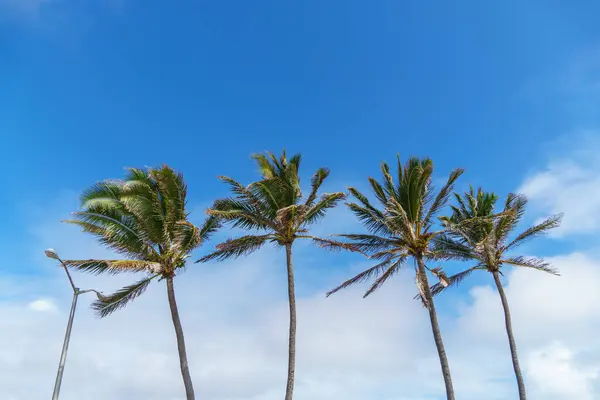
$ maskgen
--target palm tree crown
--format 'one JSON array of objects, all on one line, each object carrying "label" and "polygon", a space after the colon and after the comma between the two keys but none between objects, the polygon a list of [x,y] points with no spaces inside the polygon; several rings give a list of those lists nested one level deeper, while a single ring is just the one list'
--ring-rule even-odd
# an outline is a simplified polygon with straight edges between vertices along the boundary
[{"label": "palm tree crown", "polygon": [[279,159],[271,153],[253,155],[252,157],[258,164],[262,179],[245,186],[228,177],[220,176],[220,180],[228,184],[234,196],[216,200],[207,213],[233,226],[258,231],[262,233],[258,235],[248,235],[229,240],[217,246],[216,251],[198,261],[222,260],[248,254],[258,249],[268,242],[282,246],[293,243],[296,238],[309,238],[321,247],[330,248],[335,245],[351,247],[335,241],[308,235],[308,227],[324,217],[327,210],[336,206],[346,195],[342,192],[326,193],[318,196],[319,188],[330,173],[327,168],[319,168],[311,180],[311,189],[308,196],[304,197],[300,187],[299,168],[302,156],[296,155],[287,160],[285,150]]},{"label": "palm tree crown", "polygon": [[92,307],[103,317],[112,313],[143,293],[153,279],[158,278],[173,277],[178,269],[182,268],[193,250],[202,244],[219,227],[216,218],[208,218],[200,228],[187,220],[186,203],[187,189],[182,175],[165,165],[161,168],[144,170],[129,167],[124,180],[106,180],[93,186],[84,192],[81,198],[81,210],[72,214],[75,218],[66,222],[78,225],[98,239],[100,243],[126,257],[120,260],[65,260],[66,265],[92,274],[131,272],[145,273],[146,277],[133,284],[125,287],[93,303]]},{"label": "palm tree crown", "polygon": [[[524,195],[516,194],[508,195],[501,213],[493,214],[498,197],[492,193],[486,193],[480,188],[476,193],[472,187],[463,195],[455,194],[456,205],[451,205],[452,213],[450,217],[443,217],[439,219],[447,230],[435,239],[435,252],[439,258],[473,261],[477,262],[474,266],[449,278],[450,285],[458,284],[475,270],[485,270],[502,274],[501,268],[505,265],[535,269],[552,274],[558,275],[557,271],[548,263],[541,258],[509,255],[511,251],[531,239],[545,234],[550,230],[559,226],[562,215],[554,215],[526,229],[511,240],[509,236],[521,221],[525,211],[527,200]],[[435,295],[445,288],[441,285],[437,285],[432,288]]]},{"label": "palm tree crown", "polygon": [[[411,158],[403,167],[398,156],[398,175],[395,183],[387,163],[381,163],[383,179],[381,183],[373,178],[369,178],[369,183],[374,194],[380,204],[379,208],[373,205],[366,196],[353,187],[348,189],[358,202],[347,205],[370,232],[370,234],[346,234],[338,235],[350,239],[353,247],[369,254],[371,259],[376,259],[382,261],[371,268],[361,273],[329,292],[328,296],[355,283],[376,278],[364,296],[368,296],[382,286],[385,281],[397,273],[410,257],[424,259],[432,259],[436,257],[432,247],[432,240],[442,232],[435,230],[436,215],[444,207],[457,179],[462,173],[463,169],[456,169],[450,175],[446,183],[438,193],[434,194],[431,179],[434,165],[430,159]],[[432,274],[443,278],[443,272],[437,269],[431,269]]]}]

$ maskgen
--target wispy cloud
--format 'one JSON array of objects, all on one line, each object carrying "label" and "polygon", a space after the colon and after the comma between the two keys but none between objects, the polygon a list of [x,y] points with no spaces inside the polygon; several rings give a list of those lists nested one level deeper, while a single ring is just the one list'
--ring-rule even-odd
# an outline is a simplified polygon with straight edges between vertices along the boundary
[{"label": "wispy cloud", "polygon": [[532,172],[519,188],[530,200],[535,212],[540,215],[564,212],[563,224],[552,233],[558,236],[562,236],[574,233],[588,233],[600,231],[600,160],[598,156],[600,149],[600,132],[594,131],[569,135],[562,138],[553,144],[548,151],[548,160],[545,166]]}]

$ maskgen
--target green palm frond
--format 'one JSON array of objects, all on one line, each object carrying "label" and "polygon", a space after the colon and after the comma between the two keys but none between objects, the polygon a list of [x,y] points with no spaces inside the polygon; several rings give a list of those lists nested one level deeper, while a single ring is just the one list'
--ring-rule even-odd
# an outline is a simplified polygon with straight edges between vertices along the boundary
[{"label": "green palm frond", "polygon": [[154,259],[158,256],[154,249],[136,236],[128,231],[119,228],[113,229],[109,227],[98,225],[81,220],[63,220],[62,222],[68,223],[80,226],[84,232],[90,233],[98,239],[101,244],[123,255],[134,258],[149,258]]},{"label": "green palm frond", "polygon": [[212,207],[206,211],[208,215],[213,216],[220,220],[231,223],[233,227],[238,227],[246,229],[267,229],[273,226],[272,221],[266,218],[266,216],[259,212],[251,205],[244,201],[233,198],[224,198],[215,200]]},{"label": "green palm frond", "polygon": [[258,196],[249,189],[238,182],[229,177],[221,176],[218,178],[229,186],[231,191],[235,194],[240,202],[247,203],[248,207],[252,209],[254,213],[257,213],[263,217],[263,218],[267,218],[269,215],[269,206]]},{"label": "green palm frond", "polygon": [[548,231],[555,228],[559,226],[562,218],[562,214],[558,214],[560,215],[555,215],[548,218],[542,222],[527,229],[516,237],[515,239],[505,246],[504,245],[504,250],[512,249],[522,244],[528,240],[548,233]]},{"label": "green palm frond", "polygon": [[199,236],[201,241],[205,241],[209,240],[211,236],[219,230],[221,226],[220,222],[217,218],[213,217],[208,217],[204,222],[200,228]]},{"label": "green palm frond", "polygon": [[160,264],[153,262],[137,260],[98,260],[90,259],[88,260],[64,260],[63,263],[67,266],[82,271],[98,275],[103,273],[114,274],[130,272],[142,272],[150,270],[154,268],[160,268]]},{"label": "green palm frond", "polygon": [[234,239],[230,239],[216,246],[216,251],[203,257],[196,262],[206,262],[214,260],[221,261],[231,258],[236,258],[240,256],[249,254],[259,249],[268,241],[272,240],[274,237],[270,234],[265,235],[250,235],[244,236]]},{"label": "green palm frond", "polygon": [[509,235],[516,227],[521,220],[524,214],[527,201],[526,197],[520,194],[510,193],[507,197],[503,211],[503,216],[499,218],[494,227],[495,247],[500,247],[506,242]]},{"label": "green palm frond", "polygon": [[306,206],[311,207],[316,198],[318,193],[318,191],[325,179],[329,176],[330,172],[329,168],[319,168],[316,173],[312,176],[311,181],[311,191],[305,203]]},{"label": "green palm frond", "polygon": [[149,175],[156,183],[163,208],[164,219],[167,226],[167,231],[173,230],[176,223],[186,218],[186,205],[187,187],[182,174],[172,169],[165,165],[160,168],[149,170]]},{"label": "green palm frond", "polygon": [[348,208],[352,211],[359,220],[372,234],[386,234],[391,235],[392,230],[388,224],[385,216],[383,212],[372,206],[367,197],[353,187],[349,187],[348,190],[362,205],[354,203],[347,203]]},{"label": "green palm frond", "polygon": [[91,308],[102,318],[103,318],[124,307],[130,302],[139,296],[144,293],[151,281],[159,275],[154,275],[141,280],[131,285],[122,288],[110,295],[101,295],[98,300],[92,303]]},{"label": "green palm frond", "polygon": [[398,191],[400,194],[399,202],[406,213],[409,221],[422,226],[423,220],[423,211],[428,202],[431,197],[431,178],[433,171],[433,164],[431,160],[427,158],[421,159],[412,156],[405,165],[401,180],[398,185]]},{"label": "green palm frond", "polygon": [[208,240],[211,235],[219,229],[220,225],[217,218],[213,217],[208,217],[200,228],[196,226],[188,221],[178,221],[176,224],[176,229],[174,233],[174,247],[176,250],[185,254],[189,254],[193,250],[199,246],[205,241]]},{"label": "green palm frond", "polygon": [[111,207],[118,203],[123,190],[124,181],[115,180],[107,180],[98,183],[85,190],[80,197],[80,203],[83,208],[96,207]]},{"label": "green palm frond", "polygon": [[339,234],[334,236],[343,237],[350,240],[353,246],[361,250],[362,251],[370,253],[378,251],[393,249],[403,245],[403,243],[397,239],[388,238],[375,235],[363,234]]},{"label": "green palm frond", "polygon": [[517,256],[508,258],[502,260],[502,264],[503,263],[519,267],[522,267],[534,269],[545,272],[555,275],[559,275],[558,270],[552,267],[549,263],[544,260],[540,258]]},{"label": "green palm frond", "polygon": [[284,150],[279,160],[273,153],[268,152],[265,154],[255,154],[251,156],[257,163],[264,179],[259,184],[262,194],[269,194],[270,200],[274,202],[274,207],[279,208],[296,204],[302,195],[300,188],[300,183],[298,174],[301,158],[299,154],[293,156],[288,160]]},{"label": "green palm frond", "polygon": [[134,216],[136,220],[149,239],[153,242],[157,244],[170,239],[165,236],[165,227],[167,226],[162,203],[158,192],[145,183],[138,181],[128,181],[125,185],[124,191],[120,199],[121,202],[129,213]]},{"label": "green palm frond", "polygon": [[442,234],[435,237],[433,241],[433,253],[437,259],[449,260],[452,259],[465,261],[478,258],[477,252],[473,251],[472,247],[463,241],[453,239],[452,237],[446,234]]},{"label": "green palm frond", "polygon": [[463,174],[464,170],[459,168],[451,172],[446,183],[438,193],[426,214],[423,221],[423,227],[425,228],[425,232],[429,230],[432,224],[433,217],[437,215],[446,204],[454,188],[455,183],[458,178]]},{"label": "green palm frond", "polygon": [[305,214],[302,219],[302,225],[309,225],[314,223],[325,216],[327,210],[331,209],[337,206],[339,202],[346,198],[346,194],[341,192],[335,193],[329,193],[323,194],[317,202],[307,210]]}]

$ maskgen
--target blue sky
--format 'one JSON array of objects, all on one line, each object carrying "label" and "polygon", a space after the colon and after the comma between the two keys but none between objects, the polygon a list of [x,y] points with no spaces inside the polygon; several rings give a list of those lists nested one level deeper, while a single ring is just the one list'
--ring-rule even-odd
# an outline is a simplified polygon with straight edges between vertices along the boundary
[{"label": "blue sky", "polygon": [[368,6],[354,1],[289,3],[273,2],[204,3],[188,1],[168,8],[161,2],[56,2],[49,0],[28,11],[5,10],[0,38],[1,71],[3,91],[0,107],[3,135],[3,159],[20,173],[8,175],[6,185],[19,185],[19,193],[3,199],[14,212],[15,221],[5,221],[16,229],[20,222],[18,205],[23,201],[63,189],[78,191],[97,180],[121,175],[123,166],[154,165],[165,162],[183,171],[190,183],[192,202],[207,203],[224,191],[214,176],[226,173],[246,182],[254,177],[248,154],[262,150],[303,152],[307,172],[326,164],[340,188],[377,173],[380,160],[392,160],[396,153],[433,157],[440,175],[459,165],[468,171],[462,181],[503,193],[513,190],[539,157],[540,145],[571,130],[583,118],[592,120],[596,113],[582,116],[580,110],[569,110],[561,101],[568,82],[554,81],[583,53],[588,52],[598,36],[592,4],[566,9],[557,2],[503,2],[490,6],[468,1],[461,5],[441,3],[431,7],[414,2],[378,2]]},{"label": "blue sky", "polygon": [[[415,155],[432,157],[440,180],[454,167],[466,168],[459,190],[471,184],[502,194],[521,189],[532,199],[528,221],[571,208],[562,230],[554,237],[526,246],[525,253],[556,257],[567,265],[582,256],[595,272],[596,234],[600,229],[600,194],[597,187],[600,87],[600,29],[597,24],[598,2],[520,1],[484,2],[355,1],[251,2],[148,1],[0,0],[0,153],[6,168],[0,201],[5,211],[0,247],[4,260],[0,287],[14,287],[4,298],[11,312],[39,300],[55,311],[56,337],[61,337],[64,296],[54,282],[55,273],[39,253],[50,245],[82,257],[103,252],[61,221],[77,206],[77,193],[97,180],[120,177],[124,167],[168,164],[182,171],[190,187],[190,207],[197,219],[212,200],[227,193],[216,175],[228,175],[247,183],[257,175],[249,155],[264,150],[302,152],[306,177],[321,165],[333,170],[326,190],[340,190],[349,185],[363,185],[368,175],[378,175],[380,161]],[[324,288],[363,266],[361,259],[302,248],[299,256],[306,266],[299,274],[300,293],[310,303]],[[449,296],[440,307],[446,313],[448,326],[462,326],[472,313],[486,313],[485,275]],[[535,398],[591,398],[599,393],[596,374],[582,385],[581,364],[573,364],[574,381],[550,392],[533,388]],[[541,345],[525,345],[532,361],[545,345],[557,354],[599,351],[600,346],[584,350],[560,336],[549,336]],[[349,215],[337,210],[319,232],[328,233],[353,228]],[[208,392],[209,399],[271,399],[269,390],[262,388],[251,398],[239,393]],[[381,392],[379,399],[419,399],[429,389],[434,396],[440,387],[430,387],[416,394]],[[482,395],[476,385],[457,384],[465,399]],[[309,382],[300,383],[299,396],[315,398]],[[262,315],[271,304],[264,299],[254,311]],[[573,392],[573,387],[590,384],[589,392]],[[127,398],[145,398],[149,395],[132,391]],[[130,314],[145,320],[142,306]],[[312,382],[324,394],[328,382]],[[334,388],[327,399],[347,395]],[[7,394],[21,400],[21,387]],[[510,370],[505,370],[508,390],[512,388]],[[126,390],[116,384],[109,397]],[[251,296],[258,289],[240,283]],[[283,271],[267,270],[273,280]],[[206,277],[192,271],[190,281]],[[432,349],[423,344],[424,361]],[[407,277],[407,294],[412,294],[411,280]],[[16,283],[24,274],[31,282]]]}]

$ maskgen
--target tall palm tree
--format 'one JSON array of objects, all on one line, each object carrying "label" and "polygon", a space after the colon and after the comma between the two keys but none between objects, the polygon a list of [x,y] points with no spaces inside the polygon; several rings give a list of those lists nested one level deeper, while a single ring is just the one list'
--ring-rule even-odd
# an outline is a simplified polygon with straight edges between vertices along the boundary
[{"label": "tall palm tree", "polygon": [[292,248],[296,239],[310,239],[322,248],[342,248],[351,249],[349,245],[309,235],[308,227],[324,217],[327,210],[336,206],[338,202],[345,198],[345,194],[340,192],[323,194],[318,198],[318,190],[329,174],[329,170],[325,168],[318,169],[311,179],[311,189],[308,196],[304,197],[300,187],[299,169],[301,159],[300,155],[295,155],[288,160],[284,151],[279,160],[273,153],[257,154],[252,156],[258,165],[262,179],[245,186],[228,177],[220,177],[231,189],[233,197],[216,200],[207,213],[232,226],[257,231],[258,233],[227,240],[217,246],[216,251],[200,259],[199,261],[223,260],[249,254],[260,248],[268,242],[284,248],[286,255],[288,295],[289,299],[289,344],[288,373],[285,400],[293,399],[295,364],[296,312],[294,281],[294,272],[292,262]]},{"label": "tall palm tree", "polygon": [[[518,234],[513,240],[509,240],[509,236],[523,217],[527,201],[524,195],[508,194],[502,213],[494,215],[494,209],[498,197],[492,193],[486,193],[479,189],[476,193],[472,187],[463,196],[455,194],[457,205],[452,205],[452,216],[439,218],[448,230],[446,234],[438,236],[435,240],[435,249],[440,258],[474,261],[476,265],[449,278],[446,287],[458,284],[475,270],[484,270],[492,274],[503,306],[505,323],[520,400],[526,400],[526,391],[523,377],[519,364],[513,332],[509,305],[500,278],[504,266],[511,266],[529,268],[557,275],[557,271],[541,258],[509,255],[510,252],[528,240],[546,233],[550,230],[559,226],[561,215],[552,216]],[[438,283],[431,288],[434,295],[439,293],[446,288]]]},{"label": "tall palm tree", "polygon": [[379,288],[412,258],[414,264],[416,280],[424,307],[428,310],[435,343],[437,348],[446,389],[447,399],[451,400],[455,399],[449,366],[428,281],[427,269],[440,279],[446,278],[440,269],[429,269],[425,262],[436,257],[432,249],[432,240],[442,232],[435,229],[435,216],[444,207],[457,179],[463,173],[462,169],[454,170],[441,190],[435,196],[431,181],[434,166],[430,159],[411,158],[403,167],[398,156],[397,177],[395,181],[386,162],[380,164],[384,179],[380,182],[369,177],[370,187],[380,204],[379,208],[373,205],[367,197],[354,188],[349,188],[350,192],[358,202],[348,204],[349,208],[365,226],[371,234],[349,234],[339,235],[350,240],[354,248],[370,254],[370,258],[381,261],[326,294],[328,296],[355,283],[376,278],[363,297],[367,297]]},{"label": "tall palm tree", "polygon": [[175,297],[173,279],[182,270],[191,252],[205,241],[218,227],[217,218],[209,217],[200,228],[189,222],[186,207],[187,188],[182,175],[165,165],[161,168],[144,170],[129,168],[124,180],[107,180],[96,184],[82,194],[80,211],[74,213],[74,220],[65,221],[77,225],[98,239],[100,243],[127,258],[120,260],[66,260],[65,265],[92,274],[115,274],[125,272],[136,272],[146,275],[142,279],[94,302],[91,306],[101,317],[105,317],[126,305],[144,292],[154,279],[166,281],[167,295],[176,336],[181,369],[187,400],[193,400],[195,396],[187,359],[184,337]]}]

